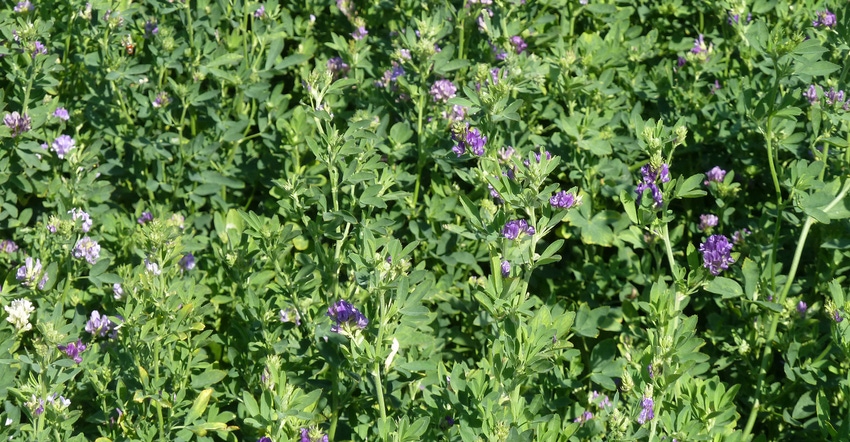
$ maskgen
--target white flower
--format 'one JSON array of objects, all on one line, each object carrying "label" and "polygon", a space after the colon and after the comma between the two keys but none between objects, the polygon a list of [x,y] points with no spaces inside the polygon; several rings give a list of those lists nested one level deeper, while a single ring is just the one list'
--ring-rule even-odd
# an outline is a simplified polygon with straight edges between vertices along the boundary
[{"label": "white flower", "polygon": [[155,276],[161,275],[161,271],[157,263],[151,261],[147,259],[145,259],[145,265],[147,272],[152,274]]},{"label": "white flower", "polygon": [[5,311],[9,314],[7,321],[14,325],[19,332],[30,330],[32,326],[29,322],[29,315],[35,311],[32,303],[26,299],[18,299],[12,301],[11,305],[4,307]]}]

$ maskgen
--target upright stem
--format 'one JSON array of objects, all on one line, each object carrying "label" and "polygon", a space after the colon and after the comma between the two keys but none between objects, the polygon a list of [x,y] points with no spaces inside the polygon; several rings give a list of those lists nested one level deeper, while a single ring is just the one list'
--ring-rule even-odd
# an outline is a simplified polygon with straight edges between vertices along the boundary
[{"label": "upright stem", "polygon": [[423,138],[422,133],[424,104],[424,94],[419,96],[419,101],[417,106],[418,110],[417,127],[417,169],[415,185],[413,199],[411,207],[411,211],[415,210],[418,203],[418,198],[419,194],[422,171],[424,167],[423,150]]}]

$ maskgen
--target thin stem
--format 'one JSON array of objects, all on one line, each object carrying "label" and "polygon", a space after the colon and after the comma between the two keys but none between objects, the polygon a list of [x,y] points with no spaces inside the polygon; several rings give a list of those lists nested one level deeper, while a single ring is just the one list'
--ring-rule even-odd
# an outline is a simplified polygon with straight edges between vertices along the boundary
[{"label": "thin stem", "polygon": [[423,140],[422,133],[424,104],[424,93],[419,98],[418,106],[417,129],[418,144],[417,147],[417,172],[413,198],[411,207],[411,211],[415,210],[418,203],[418,201],[420,186],[422,171],[424,167],[423,150]]}]

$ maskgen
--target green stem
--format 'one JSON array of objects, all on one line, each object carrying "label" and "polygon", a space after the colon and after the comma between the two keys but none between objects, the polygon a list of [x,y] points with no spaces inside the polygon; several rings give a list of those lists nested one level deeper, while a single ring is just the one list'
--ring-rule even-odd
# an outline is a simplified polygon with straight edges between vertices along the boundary
[{"label": "green stem", "polygon": [[417,114],[418,112],[417,123],[417,134],[418,142],[417,149],[418,153],[417,158],[417,172],[413,198],[411,207],[411,211],[415,210],[418,203],[419,192],[422,172],[424,168],[423,149],[423,140],[422,133],[424,104],[424,94],[419,97]]}]

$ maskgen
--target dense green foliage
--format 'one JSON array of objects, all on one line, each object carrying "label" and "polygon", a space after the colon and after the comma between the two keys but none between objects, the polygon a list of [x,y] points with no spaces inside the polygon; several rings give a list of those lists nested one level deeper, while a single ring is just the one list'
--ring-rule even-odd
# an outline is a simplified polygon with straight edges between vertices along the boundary
[{"label": "dense green foliage", "polygon": [[850,433],[850,240],[850,98],[844,95],[849,82],[850,14],[829,2],[779,0],[677,1],[482,0],[427,2],[377,0],[229,1],[224,0],[6,2],[0,11],[0,284],[0,439],[48,441],[288,441],[292,440],[497,441],[534,440],[840,440]]}]

